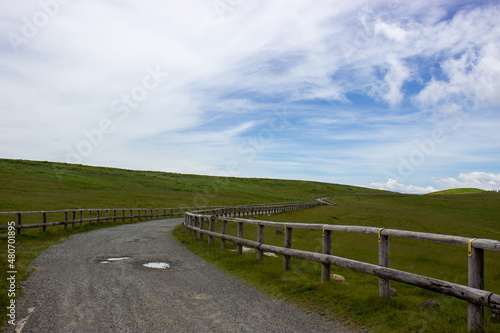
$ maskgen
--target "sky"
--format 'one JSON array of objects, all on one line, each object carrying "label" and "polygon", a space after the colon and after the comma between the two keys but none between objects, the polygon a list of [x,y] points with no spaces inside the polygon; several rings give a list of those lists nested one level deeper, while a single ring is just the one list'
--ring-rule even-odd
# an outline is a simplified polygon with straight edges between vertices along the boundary
[{"label": "sky", "polygon": [[0,158],[61,162],[132,169],[223,176],[311,180],[370,187],[406,193],[423,193],[456,187],[473,187],[489,190],[500,190],[500,1],[421,0],[417,1],[170,0],[166,1],[113,0],[0,0]]}]

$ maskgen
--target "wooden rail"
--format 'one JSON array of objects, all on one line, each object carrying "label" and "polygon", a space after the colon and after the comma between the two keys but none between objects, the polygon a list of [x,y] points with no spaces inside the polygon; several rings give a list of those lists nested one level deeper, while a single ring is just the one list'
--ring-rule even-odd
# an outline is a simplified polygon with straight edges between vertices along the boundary
[{"label": "wooden rail", "polygon": [[[251,214],[273,213],[283,211],[293,207],[308,207],[319,205],[319,203],[294,202],[290,203],[280,203],[230,206],[192,207],[160,208],[120,208],[98,209],[77,209],[42,211],[26,211],[0,212],[0,216],[11,216],[10,221],[14,221],[15,225],[11,226],[5,225],[0,225],[0,230],[14,228],[17,230],[17,234],[21,234],[21,230],[27,228],[41,228],[45,232],[47,227],[62,225],[66,228],[69,224],[73,227],[84,223],[116,221],[119,220],[124,221],[128,220],[132,221],[135,219],[142,220],[166,218],[181,217],[187,212],[198,211],[202,210],[207,211],[216,211],[224,212],[225,216],[245,216]],[[28,215],[40,215],[40,223],[23,224],[23,216]],[[50,216],[54,216],[54,221],[50,222]]]},{"label": "wooden rail", "polygon": [[[484,332],[484,306],[490,307],[493,313],[500,314],[500,295],[484,290],[484,250],[500,251],[500,241],[485,239],[478,239],[446,235],[362,226],[330,225],[303,223],[286,223],[237,218],[226,214],[224,210],[215,210],[192,212],[186,212],[184,226],[196,233],[201,241],[204,235],[208,235],[210,244],[213,244],[213,237],[221,238],[221,247],[226,248],[226,241],[237,243],[237,253],[242,254],[242,245],[255,248],[257,252],[257,261],[262,262],[264,251],[276,253],[284,256],[283,266],[286,271],[291,268],[291,257],[314,261],[322,264],[321,280],[327,282],[330,278],[330,266],[334,265],[379,277],[379,295],[386,298],[390,298],[390,280],[397,281],[465,300],[469,302],[468,313],[468,331]],[[415,274],[390,268],[389,243],[389,237],[396,237],[443,243],[468,247],[468,286],[462,285]],[[378,239],[378,252],[379,264],[376,265],[331,255],[331,242],[332,232],[346,232],[361,233],[377,235]],[[323,252],[319,253],[310,252],[291,248],[293,229],[322,230]],[[271,226],[285,229],[283,247],[264,244],[264,226]],[[243,238],[243,224],[250,224],[257,225],[257,242]],[[237,237],[226,234],[228,221],[237,223]],[[215,220],[220,220],[222,224],[222,233],[214,232]],[[208,230],[203,229],[205,220],[210,221]]]}]

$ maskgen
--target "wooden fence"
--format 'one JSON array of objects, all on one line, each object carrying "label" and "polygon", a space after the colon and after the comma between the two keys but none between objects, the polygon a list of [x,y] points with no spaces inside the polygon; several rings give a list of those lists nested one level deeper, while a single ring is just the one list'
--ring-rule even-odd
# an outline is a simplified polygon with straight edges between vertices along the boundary
[{"label": "wooden fence", "polygon": [[[213,210],[217,209],[224,212],[225,216],[242,216],[253,214],[274,213],[289,210],[321,205],[319,202],[310,203],[304,202],[294,202],[290,203],[281,203],[249,205],[205,207],[188,207],[166,208],[121,208],[99,209],[76,209],[44,211],[30,211],[0,212],[0,216],[10,216],[8,219],[15,222],[14,228],[17,229],[17,234],[21,234],[21,230],[25,228],[41,228],[45,232],[47,227],[64,225],[65,230],[70,224],[73,227],[85,223],[100,222],[133,221],[134,219],[141,220],[180,217],[184,216],[185,212],[204,210]],[[23,224],[23,216],[27,215],[39,215],[38,219],[39,223]],[[0,225],[0,230],[10,229],[8,225]]]},{"label": "wooden fence", "polygon": [[[283,266],[286,271],[291,268],[291,257],[314,261],[322,264],[321,280],[327,282],[330,278],[330,267],[334,265],[379,277],[379,295],[386,298],[390,298],[390,281],[392,280],[408,284],[468,301],[468,331],[484,332],[484,306],[490,307],[493,313],[500,314],[500,295],[484,290],[484,250],[500,251],[500,242],[495,240],[470,238],[455,236],[362,226],[327,225],[304,223],[286,223],[237,218],[226,214],[225,210],[216,209],[193,212],[186,212],[184,226],[196,233],[201,241],[204,235],[208,235],[208,243],[213,244],[214,237],[221,238],[221,247],[226,248],[226,241],[237,243],[237,253],[242,255],[242,245],[256,249],[258,262],[262,262],[264,251],[276,253],[284,256]],[[389,243],[389,237],[396,237],[443,243],[468,247],[468,287],[457,284],[390,268]],[[347,232],[371,234],[378,236],[378,265],[371,264],[331,255],[332,232]],[[291,248],[293,229],[322,230],[322,253],[316,253]],[[284,247],[264,244],[264,230],[265,226],[284,228]],[[243,232],[244,224],[250,224],[257,225],[257,242],[243,238]],[[228,221],[237,223],[237,237],[226,234]],[[216,219],[223,223],[221,233],[214,232]],[[206,227],[204,221],[208,221],[208,231]]]}]

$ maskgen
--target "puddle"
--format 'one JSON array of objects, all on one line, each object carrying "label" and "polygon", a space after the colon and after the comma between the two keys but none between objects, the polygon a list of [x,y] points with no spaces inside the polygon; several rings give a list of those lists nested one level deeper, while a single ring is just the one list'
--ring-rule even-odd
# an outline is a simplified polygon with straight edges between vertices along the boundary
[{"label": "puddle", "polygon": [[144,264],[142,265],[149,268],[164,269],[172,267],[170,265],[170,264],[162,262],[151,262],[149,263]]},{"label": "puddle", "polygon": [[108,264],[115,261],[119,261],[123,260],[130,259],[130,257],[118,257],[114,258],[109,258],[106,260],[101,261],[98,263],[104,264]]},{"label": "puddle", "polygon": [[111,261],[118,261],[123,260],[130,259],[130,257],[120,257],[116,258],[109,258],[106,260]]}]

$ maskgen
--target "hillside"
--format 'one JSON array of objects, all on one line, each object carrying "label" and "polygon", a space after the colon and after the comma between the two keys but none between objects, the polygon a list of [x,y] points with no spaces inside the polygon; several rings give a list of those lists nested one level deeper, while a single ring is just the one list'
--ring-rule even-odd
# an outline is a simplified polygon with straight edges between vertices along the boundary
[{"label": "hillside", "polygon": [[486,192],[486,191],[480,189],[474,188],[454,188],[456,189],[451,189],[439,191],[428,193],[430,195],[451,194],[470,194]]},{"label": "hillside", "polygon": [[382,191],[343,185],[305,181],[266,179],[218,177],[147,171],[134,171],[121,169],[46,162],[0,159],[0,211],[31,210],[45,210],[79,208],[164,207],[187,207],[219,204],[223,205],[289,201],[311,200],[315,196],[348,193],[384,193]]},{"label": "hillside", "polygon": [[[368,193],[385,193],[389,195],[332,197],[337,206],[326,206],[268,216],[268,220],[333,224],[364,225],[483,238],[500,239],[499,215],[500,193],[487,192],[461,196],[449,192],[434,196],[404,195],[353,186],[305,181],[245,178],[229,178],[146,171],[136,171],[57,163],[0,159],[0,211],[79,208],[166,207],[241,204],[309,200],[314,196]],[[257,264],[253,257],[243,261],[231,252],[222,252],[219,246],[207,246],[179,227],[176,236],[196,253],[279,299],[288,299],[301,304],[309,311],[339,315],[354,323],[369,326],[375,331],[434,331],[430,318],[438,331],[460,331],[466,318],[466,303],[396,283],[391,284],[397,289],[397,296],[386,302],[378,297],[378,279],[338,268],[334,269],[335,273],[342,274],[350,284],[340,288],[334,283],[321,284],[318,280],[320,264],[294,261],[293,272],[283,273],[281,260],[266,259],[264,264]],[[446,245],[393,238],[391,242],[391,267],[460,283],[467,284],[467,249],[450,247]],[[54,227],[43,233],[38,229],[26,229],[16,239],[16,267],[19,283],[30,274],[29,265],[41,251],[75,233],[113,225],[113,223],[101,223],[70,228]],[[377,259],[377,239],[371,235],[336,233],[333,248],[335,254],[358,260],[375,263]],[[489,290],[499,294],[500,282],[497,268],[500,261],[500,252],[488,251],[486,258],[486,285]],[[320,232],[294,232],[294,247],[314,251],[321,251]],[[0,257],[2,268],[0,287],[6,289],[7,246],[1,246]],[[429,298],[437,298],[441,308],[423,312],[416,307],[418,303]],[[277,239],[275,244],[283,244],[283,240],[270,229],[265,240]],[[5,310],[8,299],[4,293],[0,297],[0,306]],[[488,330],[498,330],[498,324],[488,320]],[[0,241],[6,243],[6,233],[0,233]]]}]

